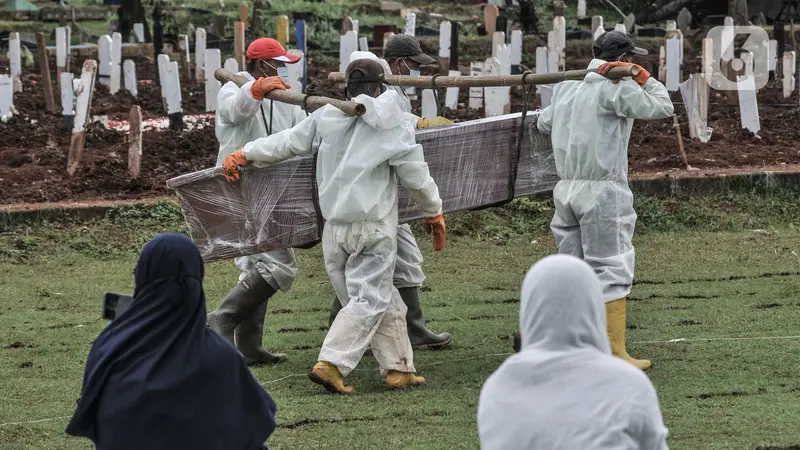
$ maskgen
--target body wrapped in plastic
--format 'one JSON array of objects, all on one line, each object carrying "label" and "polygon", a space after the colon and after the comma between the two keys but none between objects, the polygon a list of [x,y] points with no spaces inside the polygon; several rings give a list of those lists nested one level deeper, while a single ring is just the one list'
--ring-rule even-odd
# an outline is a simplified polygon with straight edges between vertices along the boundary
[{"label": "body wrapped in plastic", "polygon": [[[318,206],[314,160],[310,158],[295,158],[267,168],[243,168],[239,182],[233,184],[226,181],[221,168],[207,169],[168,180],[167,185],[176,192],[192,238],[206,261],[229,259],[281,248],[309,246],[321,239],[323,222]],[[553,159],[549,136],[540,134],[536,126],[537,112],[529,112],[527,117],[521,146],[517,146],[521,113],[459,123],[451,126],[416,131],[416,139],[423,147],[431,175],[439,187],[445,213],[474,209],[491,205],[513,198],[551,191],[558,180]],[[416,209],[410,193],[401,188],[399,199],[399,219],[403,223],[422,218],[422,213]]]}]

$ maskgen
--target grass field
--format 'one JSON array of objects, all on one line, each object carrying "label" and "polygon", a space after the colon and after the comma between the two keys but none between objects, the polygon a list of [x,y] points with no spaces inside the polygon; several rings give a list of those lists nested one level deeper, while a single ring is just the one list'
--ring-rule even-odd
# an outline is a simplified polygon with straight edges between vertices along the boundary
[{"label": "grass field", "polygon": [[[658,391],[672,449],[747,448],[800,445],[800,335],[800,232],[796,228],[796,197],[781,199],[755,197],[674,202],[641,198],[639,202],[641,232],[637,237],[637,282],[629,302],[629,349],[634,356],[651,358],[655,364],[649,374]],[[319,248],[298,252],[300,275],[293,292],[278,295],[270,305],[265,341],[270,349],[288,352],[291,360],[277,367],[255,368],[254,373],[278,403],[278,428],[268,443],[271,449],[478,449],[475,417],[480,386],[512,350],[511,336],[518,328],[518,289],[523,275],[533,262],[555,250],[545,225],[551,212],[547,203],[526,202],[494,215],[484,212],[452,217],[452,238],[445,254],[434,256],[424,235],[418,235],[426,260],[427,279],[423,302],[432,329],[454,333],[452,350],[415,353],[418,371],[427,378],[429,385],[409,392],[389,392],[383,387],[374,359],[366,358],[352,378],[358,392],[352,397],[331,396],[306,379],[323,337],[332,293],[323,269]],[[144,212],[134,209],[118,211],[102,221],[8,226],[0,235],[0,449],[89,449],[88,442],[67,437],[63,432],[79,393],[84,362],[91,342],[105,325],[98,317],[103,291],[132,292],[132,270],[139,247],[156,232],[184,229],[174,207],[158,205]],[[214,308],[236,279],[237,271],[230,262],[209,264],[205,286],[210,308]]]}]

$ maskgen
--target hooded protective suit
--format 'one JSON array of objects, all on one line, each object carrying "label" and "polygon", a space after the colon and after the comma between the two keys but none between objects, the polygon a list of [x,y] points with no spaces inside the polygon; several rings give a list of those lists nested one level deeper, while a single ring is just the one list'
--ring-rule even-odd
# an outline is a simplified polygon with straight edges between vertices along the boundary
[{"label": "hooded protective suit", "polygon": [[322,240],[326,269],[339,299],[346,304],[335,319],[323,344],[319,359],[335,365],[345,376],[356,367],[370,342],[382,371],[414,372],[413,357],[405,320],[406,308],[392,282],[397,249],[397,217],[398,181],[411,191],[418,207],[428,217],[437,217],[441,212],[442,204],[437,187],[429,173],[421,145],[416,143],[413,127],[406,120],[395,91],[388,90],[376,99],[362,94],[353,100],[365,104],[367,113],[360,117],[348,116],[331,106],[320,109],[292,129],[246,144],[243,154],[255,167],[266,166],[295,157],[308,157],[318,151],[317,178],[321,211],[326,222]]},{"label": "hooded protective suit", "polygon": [[[241,148],[248,142],[288,129],[306,118],[307,114],[300,107],[270,100],[259,101],[253,98],[250,89],[255,79],[250,73],[244,71],[237,74],[252,80],[241,87],[232,82],[227,83],[219,90],[216,117],[216,136],[220,144],[217,165],[221,165],[226,156]],[[266,253],[237,258],[233,262],[242,270],[241,281],[247,271],[255,267],[264,279],[276,290],[288,291],[296,278],[296,263],[293,249],[282,249]]]},{"label": "hooded protective suit", "polygon": [[574,449],[657,450],[667,449],[666,439],[668,431],[663,424],[656,392],[646,375],[635,367],[611,355],[607,336],[601,284],[593,271],[585,262],[568,255],[553,255],[540,260],[527,274],[522,287],[520,311],[521,352],[507,359],[486,382],[481,391],[478,413],[478,427],[482,450]]},{"label": "hooded protective suit", "polygon": [[[550,225],[560,253],[570,254],[583,259],[590,264],[600,278],[606,303],[628,296],[630,292],[634,274],[635,255],[632,240],[637,216],[633,208],[633,197],[628,185],[628,168],[627,147],[634,119],[657,119],[672,116],[674,109],[666,88],[655,79],[649,78],[643,87],[631,80],[622,80],[616,84],[599,74],[590,73],[581,81],[565,81],[555,85],[551,104],[539,116],[537,126],[540,132],[552,135],[552,144],[557,171],[560,179],[553,192],[556,212]],[[589,65],[590,69],[600,67],[605,61],[594,58]]]}]

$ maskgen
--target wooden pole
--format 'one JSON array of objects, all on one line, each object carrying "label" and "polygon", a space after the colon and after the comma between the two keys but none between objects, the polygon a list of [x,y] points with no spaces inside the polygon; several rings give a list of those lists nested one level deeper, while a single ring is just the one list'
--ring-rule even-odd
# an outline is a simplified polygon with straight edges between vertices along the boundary
[{"label": "wooden pole", "polygon": [[56,108],[50,71],[45,38],[43,33],[37,31],[36,36],[40,67],[42,78],[42,85],[44,92],[46,108],[51,113],[57,113]]},{"label": "wooden pole", "polygon": [[242,27],[246,30],[246,25],[248,21],[248,5],[244,3],[243,2],[240,6],[240,22],[242,23]]},{"label": "wooden pole", "polygon": [[[303,106],[305,103],[311,111],[330,104],[348,115],[355,115],[360,116],[364,114],[366,110],[365,106],[362,104],[319,96],[311,96],[279,90],[274,90],[266,95],[265,98],[272,100],[290,104]],[[247,78],[229,72],[219,68],[215,73],[215,78],[223,84],[232,81],[240,87],[248,82]]]},{"label": "wooden pole", "polygon": [[676,131],[679,148],[680,154],[688,171],[692,167],[689,165],[687,156],[684,149],[684,144],[678,120],[677,115],[673,114],[673,119],[674,125],[673,125]]},{"label": "wooden pole", "polygon": [[97,62],[93,60],[86,60],[84,63],[81,78],[81,85],[78,92],[77,104],[74,124],[68,157],[67,173],[70,177],[75,173],[80,164],[84,148],[85,138],[85,126],[88,121],[91,101],[97,69]]},{"label": "wooden pole", "polygon": [[[524,77],[524,85],[531,85],[552,84],[567,80],[581,80],[590,73],[596,73],[597,69],[585,69],[539,74],[528,72],[521,75],[495,76],[438,76],[435,80],[436,88],[457,87],[483,87],[506,86],[522,86]],[[432,88],[433,76],[424,76],[416,77],[400,75],[384,75],[385,82],[390,85],[428,88]],[[610,79],[616,79],[638,75],[638,69],[634,66],[612,68],[606,76]],[[346,81],[344,72],[331,72],[328,77],[329,81],[342,83]]]},{"label": "wooden pole", "polygon": [[139,177],[141,165],[142,146],[141,108],[135,104],[130,111],[129,126],[130,124],[129,135],[130,139],[128,153],[128,171],[130,178],[134,179]]},{"label": "wooden pole", "polygon": [[243,22],[235,22],[234,44],[235,56],[239,64],[240,70],[245,70],[246,65],[245,56],[245,30]]}]

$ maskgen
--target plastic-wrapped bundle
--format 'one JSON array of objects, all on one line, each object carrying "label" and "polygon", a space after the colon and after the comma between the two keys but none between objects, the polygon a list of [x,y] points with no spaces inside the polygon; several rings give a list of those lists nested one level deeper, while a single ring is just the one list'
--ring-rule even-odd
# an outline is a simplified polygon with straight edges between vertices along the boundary
[{"label": "plastic-wrapped bundle", "polygon": [[[303,247],[312,245],[320,239],[323,223],[318,208],[313,158],[296,158],[268,168],[246,168],[242,170],[240,182],[231,184],[226,181],[220,168],[208,169],[168,180],[167,185],[176,191],[192,237],[206,261],[229,259],[286,247]],[[445,213],[481,208],[500,203],[517,197],[550,191],[558,180],[556,173],[549,136],[542,136],[536,128],[537,112],[527,114],[526,127],[521,147],[517,145],[521,113],[459,123],[451,126],[417,131],[417,142],[422,144],[431,174],[438,185]],[[422,218],[422,214],[415,208],[410,193],[401,188],[399,203],[400,223]]]}]

